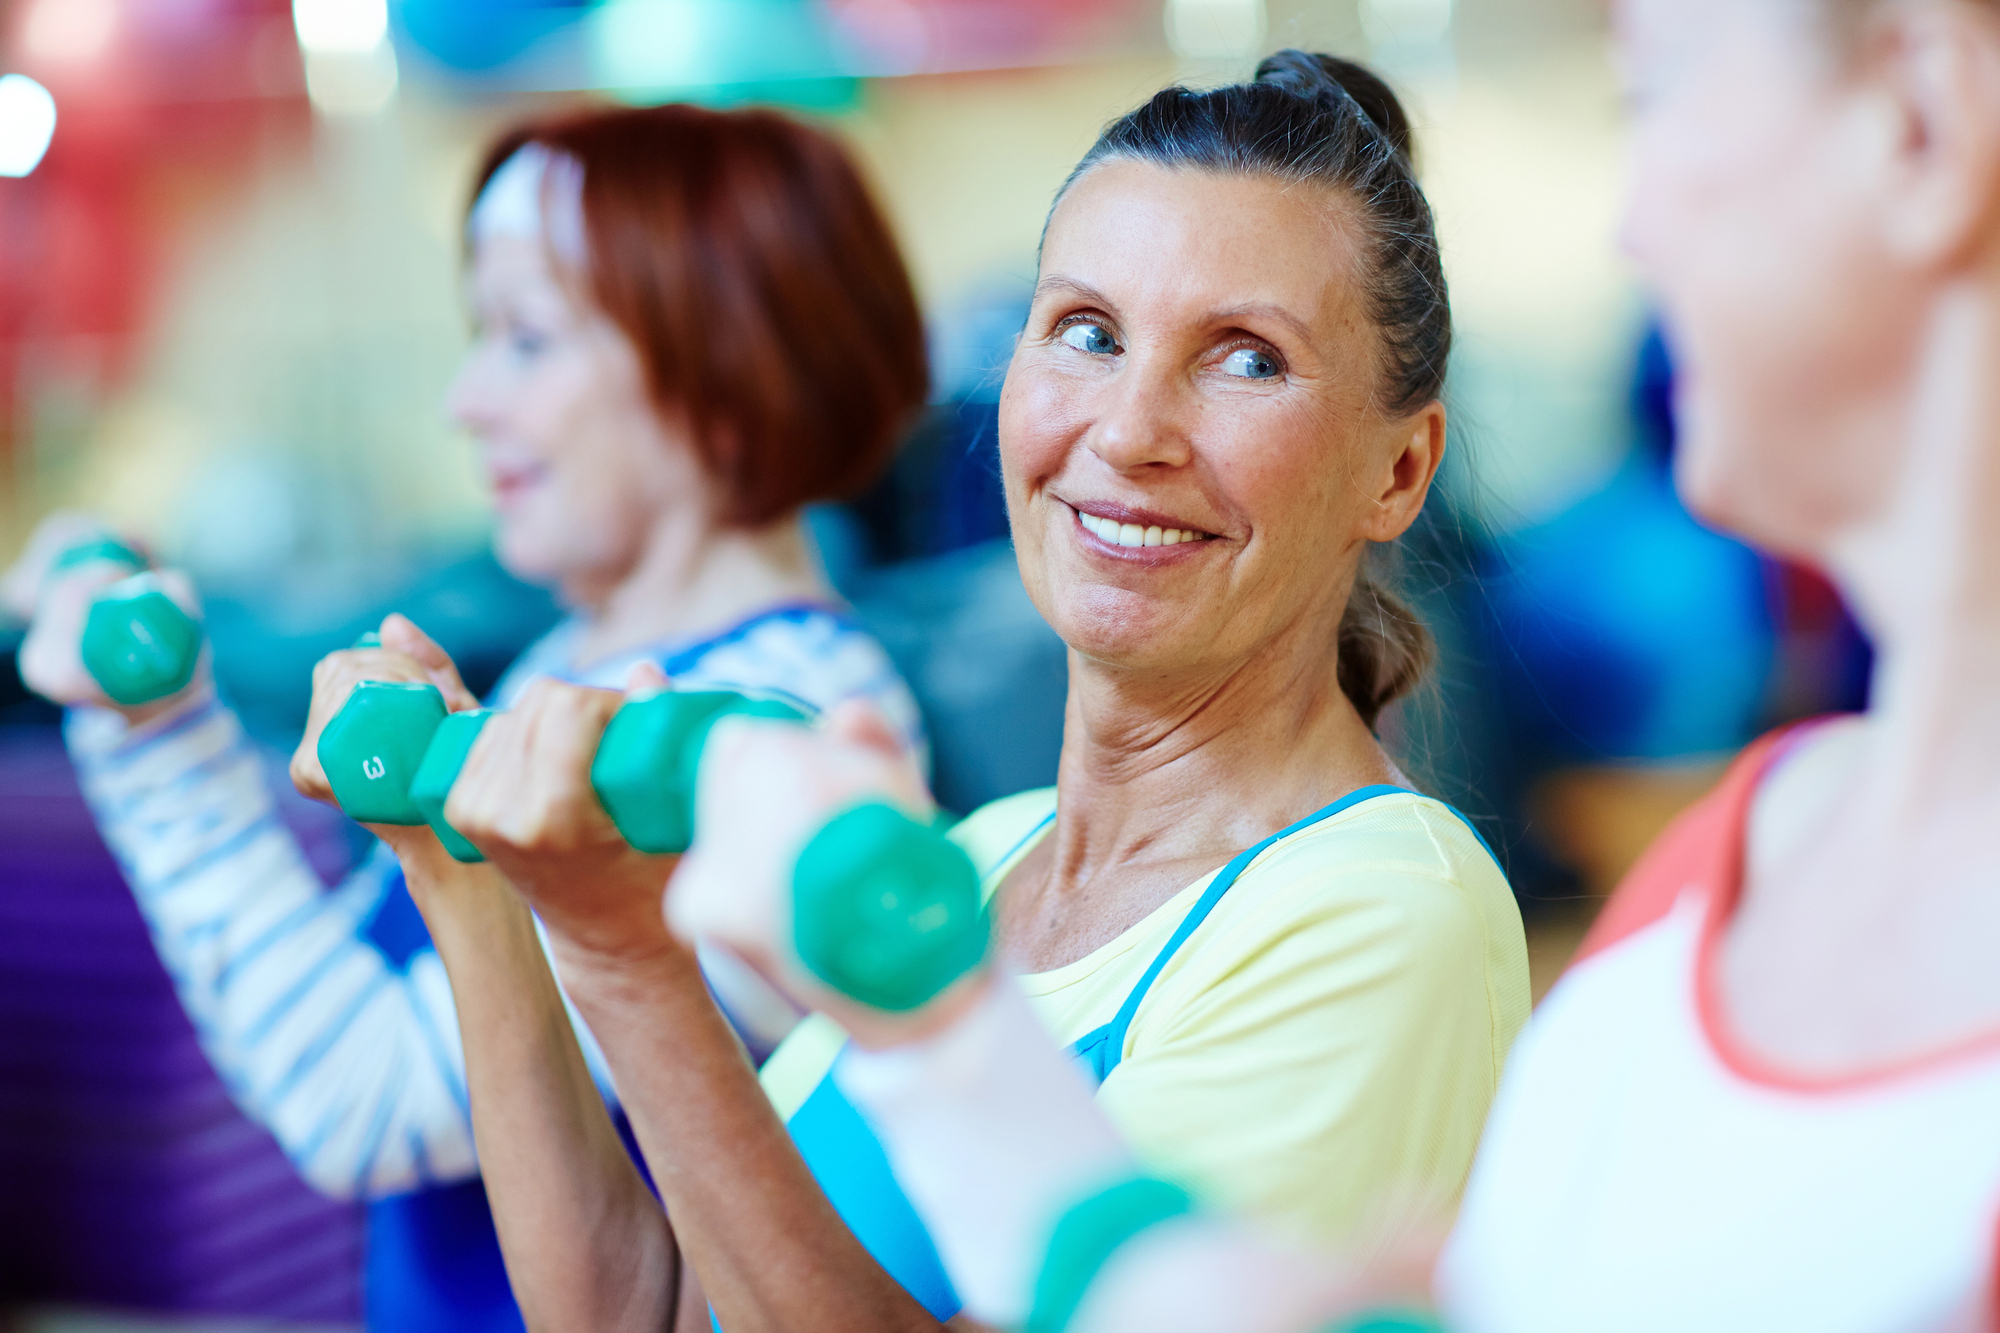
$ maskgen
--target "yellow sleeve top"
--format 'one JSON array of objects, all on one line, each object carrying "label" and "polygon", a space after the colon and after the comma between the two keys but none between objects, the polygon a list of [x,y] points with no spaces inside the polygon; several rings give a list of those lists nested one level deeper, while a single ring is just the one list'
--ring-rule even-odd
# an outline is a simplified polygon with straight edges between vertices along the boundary
[{"label": "yellow sleeve top", "polygon": [[[1353,1231],[1384,1197],[1411,1193],[1454,1201],[1465,1180],[1508,1048],[1528,1016],[1528,969],[1520,917],[1505,878],[1477,835],[1449,807],[1416,793],[1387,790],[1276,840],[1254,858],[1154,979],[1125,1034],[1123,1057],[1100,1088],[1101,1104],[1152,1170],[1181,1180],[1207,1199],[1301,1239],[1337,1240]],[[1108,944],[1064,967],[1017,978],[1058,1042],[1066,1046],[1110,1021],[1215,876],[1211,871]],[[983,870],[988,894],[1053,823],[1053,789],[1025,793],[987,805],[952,835]],[[845,1036],[828,1020],[817,1016],[801,1026],[765,1066],[765,1087],[787,1119],[829,1069]]]}]

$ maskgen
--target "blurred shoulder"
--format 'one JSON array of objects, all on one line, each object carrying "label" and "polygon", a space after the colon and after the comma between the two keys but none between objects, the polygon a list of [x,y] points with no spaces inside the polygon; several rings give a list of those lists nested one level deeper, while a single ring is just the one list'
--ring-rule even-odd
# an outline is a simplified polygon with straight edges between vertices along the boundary
[{"label": "blurred shoulder", "polygon": [[662,645],[654,657],[664,672],[682,688],[728,688],[803,705],[818,713],[852,699],[864,699],[879,709],[914,749],[924,749],[924,732],[917,701],[877,637],[844,608],[815,603],[801,603],[767,610],[701,642]]}]

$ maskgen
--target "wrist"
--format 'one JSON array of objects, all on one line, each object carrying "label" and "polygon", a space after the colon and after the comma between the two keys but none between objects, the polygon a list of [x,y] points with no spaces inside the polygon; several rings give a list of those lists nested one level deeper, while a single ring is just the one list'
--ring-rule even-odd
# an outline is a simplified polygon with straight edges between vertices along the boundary
[{"label": "wrist", "polygon": [[71,704],[70,709],[75,712],[104,719],[107,725],[94,728],[103,741],[115,746],[142,741],[187,715],[215,701],[216,692],[204,668],[190,684],[171,696],[142,705],[125,706],[106,700]]},{"label": "wrist", "polygon": [[658,1005],[663,998],[691,991],[706,1001],[706,992],[694,953],[664,930],[643,938],[624,932],[611,939],[565,931],[544,917],[549,949],[565,989],[581,1007],[635,1003]]}]

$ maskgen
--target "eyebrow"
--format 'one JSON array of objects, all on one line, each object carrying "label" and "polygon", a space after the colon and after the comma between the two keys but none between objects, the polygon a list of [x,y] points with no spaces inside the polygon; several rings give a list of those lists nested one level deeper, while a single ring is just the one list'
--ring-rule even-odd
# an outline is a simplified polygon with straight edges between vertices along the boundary
[{"label": "eyebrow", "polygon": [[[1316,341],[1309,326],[1297,316],[1282,306],[1267,302],[1250,302],[1217,310],[1206,317],[1210,323],[1236,322],[1247,315],[1266,318],[1284,326],[1302,341],[1310,344]],[[1102,292],[1086,283],[1063,274],[1051,274],[1042,278],[1035,287],[1034,297],[1039,299],[1048,294],[1063,293],[1110,310],[1116,305]]]}]

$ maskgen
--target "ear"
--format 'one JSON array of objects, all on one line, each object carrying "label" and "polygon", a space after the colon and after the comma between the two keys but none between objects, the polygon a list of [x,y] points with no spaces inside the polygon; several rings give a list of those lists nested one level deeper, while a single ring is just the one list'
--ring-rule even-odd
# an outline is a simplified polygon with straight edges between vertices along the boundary
[{"label": "ear", "polygon": [[1960,0],[1941,0],[1930,4],[1884,7],[1881,18],[1865,33],[1862,58],[1895,109],[1890,175],[1884,195],[1884,237],[1892,252],[1918,265],[1948,265],[1968,259],[1994,232],[2000,209],[2000,15],[1992,6]]},{"label": "ear", "polygon": [[1415,413],[1384,426],[1388,448],[1392,451],[1386,469],[1378,475],[1383,479],[1371,512],[1364,517],[1361,535],[1373,542],[1395,541],[1414,522],[1420,512],[1443,459],[1446,443],[1446,410],[1442,402],[1434,400]]}]

